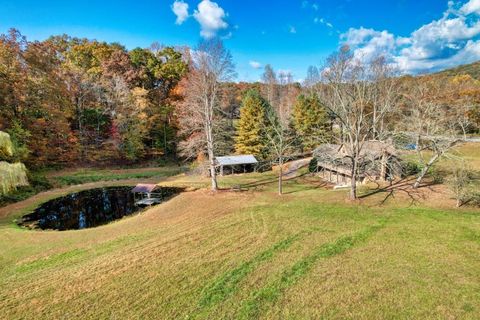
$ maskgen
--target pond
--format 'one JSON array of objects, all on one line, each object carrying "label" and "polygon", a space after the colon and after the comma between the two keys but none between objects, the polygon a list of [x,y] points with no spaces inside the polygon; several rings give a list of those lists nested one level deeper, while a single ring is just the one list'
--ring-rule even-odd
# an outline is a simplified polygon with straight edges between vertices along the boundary
[{"label": "pond", "polygon": [[[126,186],[124,187],[112,187],[92,189],[70,194],[62,197],[51,200],[43,204],[31,213],[24,216],[19,223],[19,225],[32,229],[75,230],[96,227],[132,214],[142,209],[142,207],[136,206],[134,196],[131,191],[132,187]],[[158,187],[155,191],[163,201],[167,200],[180,192],[181,188],[163,187]]]}]

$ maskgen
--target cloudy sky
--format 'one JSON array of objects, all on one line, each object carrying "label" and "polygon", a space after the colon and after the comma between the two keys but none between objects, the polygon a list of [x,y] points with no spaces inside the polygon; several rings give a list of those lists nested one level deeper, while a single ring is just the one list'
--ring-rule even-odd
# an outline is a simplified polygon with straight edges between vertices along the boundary
[{"label": "cloudy sky", "polygon": [[355,49],[355,55],[360,59],[366,59],[382,53],[404,73],[423,73],[480,60],[480,0],[297,0],[145,0],[63,1],[53,0],[44,2],[28,0],[0,1],[0,31],[4,32],[11,27],[17,28],[31,40],[42,40],[52,34],[67,33],[71,35],[121,43],[129,48],[146,47],[154,41],[170,45],[184,45],[195,46],[201,38],[222,37],[234,56],[239,80],[254,81],[259,79],[263,66],[269,62],[276,70],[290,70],[298,81],[303,79],[309,65],[321,65],[327,56],[341,45],[347,43]]}]

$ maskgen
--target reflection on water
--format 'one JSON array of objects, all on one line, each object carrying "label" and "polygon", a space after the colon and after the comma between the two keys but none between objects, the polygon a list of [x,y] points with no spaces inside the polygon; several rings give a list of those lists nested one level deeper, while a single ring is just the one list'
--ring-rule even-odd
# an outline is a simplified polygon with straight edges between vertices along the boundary
[{"label": "reflection on water", "polygon": [[[31,228],[63,230],[80,229],[95,227],[131,214],[141,209],[135,205],[133,194],[130,191],[133,187],[112,187],[104,188],[92,189],[75,193],[46,202],[30,214],[24,216],[19,224]],[[174,188],[160,188],[154,192],[159,192],[160,197],[164,200],[180,192],[180,189]]]}]

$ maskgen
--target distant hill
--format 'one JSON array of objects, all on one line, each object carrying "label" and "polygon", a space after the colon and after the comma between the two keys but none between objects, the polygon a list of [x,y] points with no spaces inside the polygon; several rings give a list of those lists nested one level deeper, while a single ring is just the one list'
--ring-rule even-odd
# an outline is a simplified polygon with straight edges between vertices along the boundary
[{"label": "distant hill", "polygon": [[477,61],[477,62],[470,64],[463,65],[453,68],[442,71],[437,73],[438,74],[452,76],[467,74],[474,78],[478,80],[480,80],[480,61]]}]

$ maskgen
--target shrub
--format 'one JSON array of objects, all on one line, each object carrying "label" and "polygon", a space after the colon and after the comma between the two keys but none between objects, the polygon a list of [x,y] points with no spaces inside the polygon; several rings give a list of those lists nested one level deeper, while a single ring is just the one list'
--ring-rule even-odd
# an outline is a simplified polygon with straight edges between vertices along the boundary
[{"label": "shrub", "polygon": [[472,172],[468,169],[463,164],[459,166],[454,166],[451,176],[447,178],[446,182],[449,187],[454,194],[456,201],[456,206],[459,207],[468,202],[470,196],[470,192],[473,180],[473,176]]},{"label": "shrub", "polygon": [[401,165],[403,169],[403,176],[410,176],[418,174],[421,170],[422,169],[420,165],[417,162],[409,160],[410,161],[404,161]]},{"label": "shrub", "polygon": [[478,191],[470,193],[466,202],[467,202],[471,205],[476,207],[480,207],[480,192],[476,192]]},{"label": "shrub", "polygon": [[318,161],[316,157],[313,157],[309,164],[308,169],[310,173],[312,173],[317,172],[318,166]]}]

